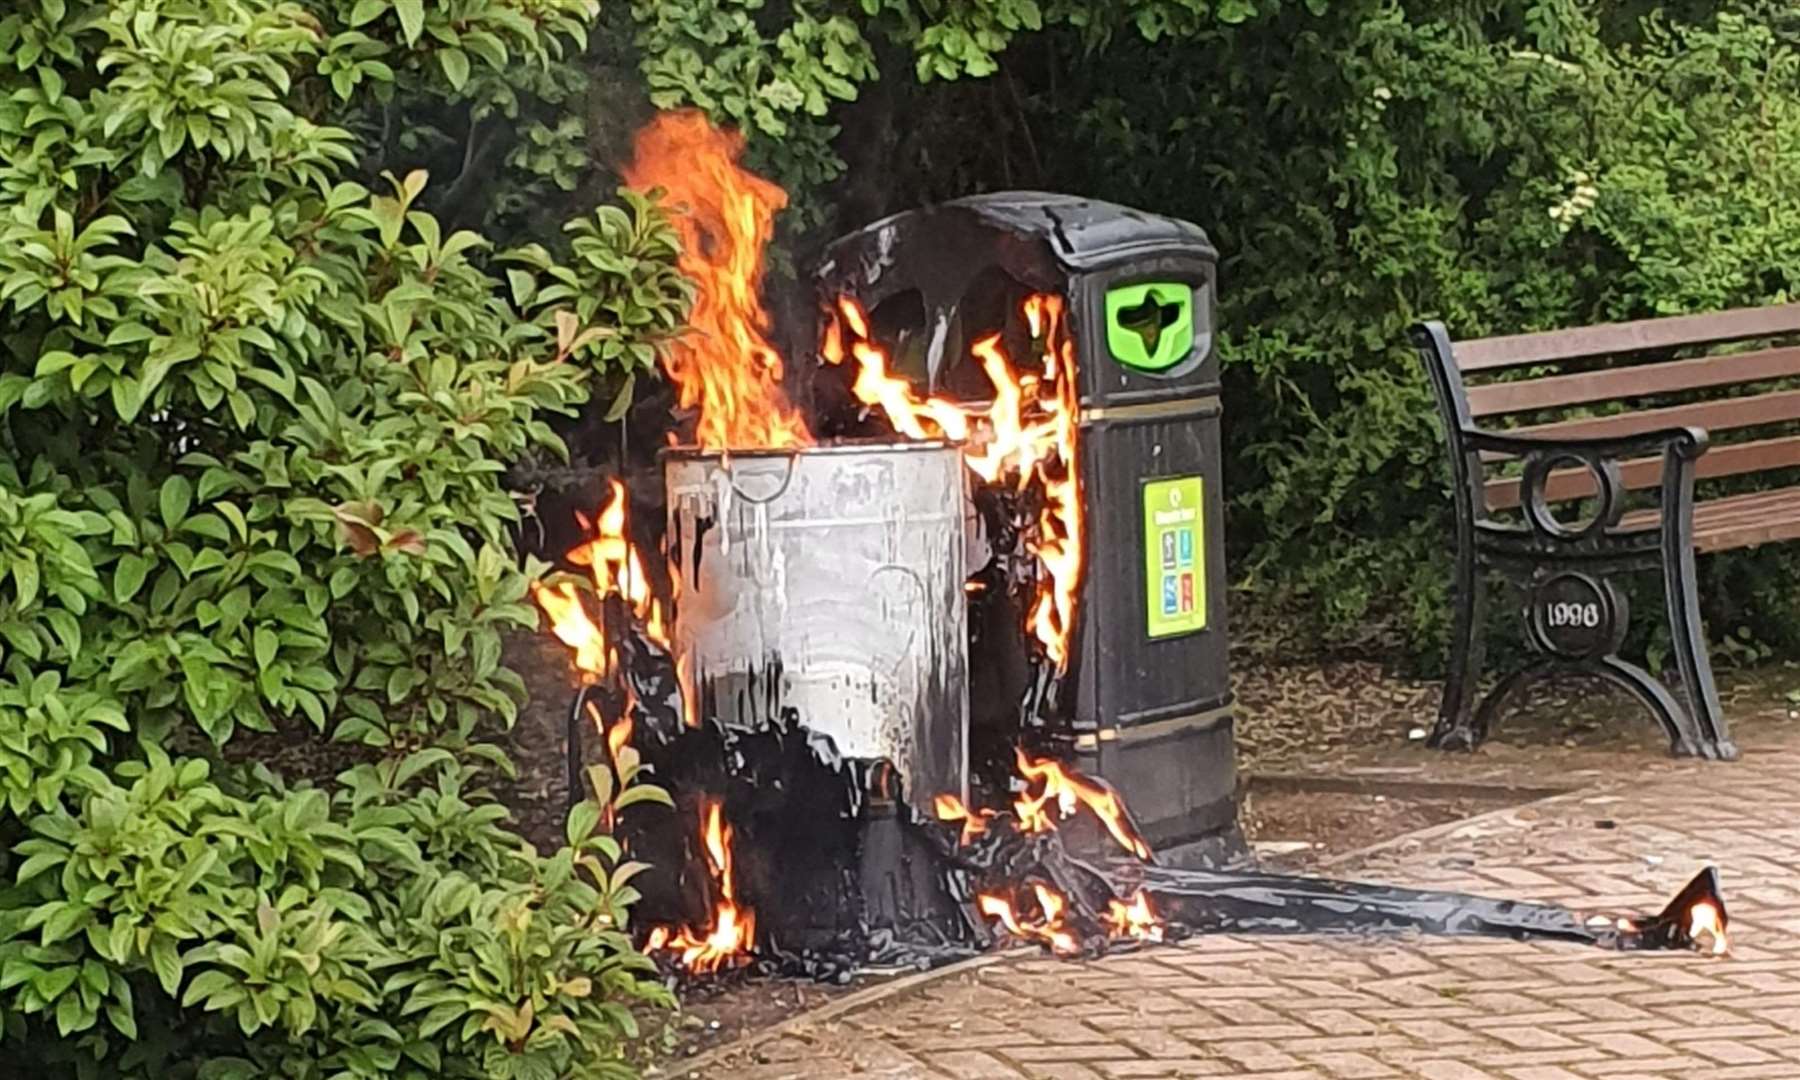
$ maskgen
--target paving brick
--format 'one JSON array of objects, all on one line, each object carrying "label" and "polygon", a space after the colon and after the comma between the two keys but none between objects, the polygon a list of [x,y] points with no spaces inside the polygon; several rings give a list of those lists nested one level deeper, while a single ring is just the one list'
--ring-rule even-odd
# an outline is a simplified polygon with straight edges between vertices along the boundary
[{"label": "paving brick", "polygon": [[1559,1049],[1577,1045],[1574,1041],[1553,1031],[1547,1027],[1497,1027],[1486,1029],[1486,1034],[1509,1045],[1524,1049]]},{"label": "paving brick", "polygon": [[1524,1066],[1505,1069],[1504,1074],[1512,1080],[1589,1080],[1581,1075],[1559,1066]]},{"label": "paving brick", "polygon": [[1653,1058],[1667,1053],[1666,1047],[1654,1040],[1629,1031],[1582,1034],[1578,1036],[1613,1057],[1624,1058]]},{"label": "paving brick", "polygon": [[1027,1075],[986,1052],[967,1050],[947,1050],[931,1055],[928,1059],[933,1068],[946,1076],[961,1078],[993,1078],[997,1080],[1016,1080]]},{"label": "paving brick", "polygon": [[1084,1064],[1064,1062],[1065,1063],[1034,1063],[1027,1067],[1028,1074],[1035,1080],[1101,1080],[1102,1075],[1093,1068]]},{"label": "paving brick", "polygon": [[1762,1064],[1777,1060],[1776,1056],[1749,1043],[1732,1040],[1707,1040],[1686,1043],[1684,1048],[1689,1052],[1699,1054],[1710,1060],[1730,1065],[1747,1065]]},{"label": "paving brick", "polygon": [[1327,1052],[1323,1053],[1301,1053],[1302,1059],[1326,1075],[1343,1080],[1374,1080],[1402,1075],[1391,1066],[1362,1053],[1350,1052]]},{"label": "paving brick", "polygon": [[1277,1072],[1298,1069],[1302,1063],[1280,1049],[1278,1044],[1262,1041],[1237,1041],[1233,1042],[1220,1042],[1210,1047],[1216,1054],[1240,1065],[1243,1072]]},{"label": "paving brick", "polygon": [[1416,1067],[1418,1076],[1423,1080],[1505,1080],[1501,1077],[1462,1061],[1441,1059],[1419,1062]]},{"label": "paving brick", "polygon": [[1110,1080],[1136,1080],[1140,1078],[1191,1078],[1221,1076],[1236,1076],[1238,1069],[1234,1064],[1216,1059],[1177,1059],[1139,1060],[1095,1063],[1095,1067]]},{"label": "paving brick", "polygon": [[1150,1058],[1187,1058],[1202,1054],[1201,1049],[1194,1043],[1179,1037],[1172,1031],[1164,1028],[1139,1024],[1115,1029],[1109,1033],[1112,1039],[1131,1050]]}]

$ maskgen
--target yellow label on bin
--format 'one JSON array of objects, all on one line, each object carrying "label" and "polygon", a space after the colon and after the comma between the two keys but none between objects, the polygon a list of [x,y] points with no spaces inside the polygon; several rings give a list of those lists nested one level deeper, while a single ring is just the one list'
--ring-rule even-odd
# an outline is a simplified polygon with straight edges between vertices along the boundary
[{"label": "yellow label on bin", "polygon": [[1205,590],[1203,478],[1195,476],[1153,481],[1143,487],[1143,508],[1146,580],[1147,631],[1149,638],[1162,638],[1204,629],[1207,623]]}]

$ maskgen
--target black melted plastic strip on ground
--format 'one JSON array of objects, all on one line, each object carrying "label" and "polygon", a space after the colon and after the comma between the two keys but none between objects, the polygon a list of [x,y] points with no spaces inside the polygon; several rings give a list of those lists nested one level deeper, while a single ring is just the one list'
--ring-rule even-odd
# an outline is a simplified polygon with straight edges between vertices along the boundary
[{"label": "black melted plastic strip on ground", "polygon": [[1707,866],[1655,917],[1586,914],[1561,906],[1358,882],[1250,872],[1168,868],[1138,864],[1120,869],[1113,879],[1116,884],[1147,891],[1166,915],[1198,932],[1268,933],[1413,932],[1442,936],[1475,936],[1559,940],[1622,950],[1691,948],[1688,917],[1696,902],[1707,901],[1718,910],[1722,930],[1727,917],[1715,869]]}]

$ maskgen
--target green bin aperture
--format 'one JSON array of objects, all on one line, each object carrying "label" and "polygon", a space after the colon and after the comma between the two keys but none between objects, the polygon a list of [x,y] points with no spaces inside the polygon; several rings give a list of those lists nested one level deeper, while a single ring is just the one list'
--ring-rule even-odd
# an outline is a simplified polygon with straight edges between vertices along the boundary
[{"label": "green bin aperture", "polygon": [[1178,283],[1145,283],[1111,288],[1106,295],[1107,342],[1113,358],[1126,366],[1147,371],[1163,371],[1189,357],[1194,341],[1192,285]]}]

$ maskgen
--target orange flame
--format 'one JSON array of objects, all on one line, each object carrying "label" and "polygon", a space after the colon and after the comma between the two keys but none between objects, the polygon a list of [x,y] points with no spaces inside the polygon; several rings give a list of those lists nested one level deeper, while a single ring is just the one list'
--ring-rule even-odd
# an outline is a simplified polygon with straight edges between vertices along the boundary
[{"label": "orange flame", "polygon": [[[1094,813],[1121,847],[1142,859],[1151,859],[1152,851],[1129,821],[1122,801],[1115,792],[1052,760],[1032,760],[1021,749],[1016,752],[1018,769],[1028,784],[1027,791],[1016,800],[1014,807],[1020,830],[1028,833],[1049,831],[1056,827],[1056,819],[1051,817],[1049,809],[1053,804],[1063,818],[1073,815],[1082,805]],[[1043,786],[1040,794],[1032,795],[1029,789],[1041,782]]]},{"label": "orange flame", "polygon": [[1140,890],[1129,904],[1115,899],[1109,901],[1109,911],[1106,918],[1110,932],[1116,937],[1155,942],[1162,942],[1164,934],[1164,924],[1153,910],[1145,893]]},{"label": "orange flame", "polygon": [[1038,920],[1029,922],[1021,919],[1015,914],[1012,903],[1001,897],[990,893],[977,895],[977,907],[981,913],[999,922],[1008,933],[1021,940],[1035,940],[1047,944],[1055,952],[1066,955],[1080,952],[1080,947],[1075,937],[1061,924],[1066,902],[1059,893],[1041,884],[1033,884],[1033,894],[1041,916]]},{"label": "orange flame", "polygon": [[[1030,894],[1039,914],[1036,919],[1028,919],[1016,912],[1012,901],[993,893],[977,894],[977,909],[1017,939],[1044,943],[1057,953],[1066,955],[1080,952],[1080,942],[1065,923],[1067,900],[1062,894],[1043,884],[1033,882]],[[1116,899],[1109,900],[1109,910],[1100,921],[1112,938],[1161,943],[1165,935],[1165,924],[1151,906],[1147,895],[1140,890],[1129,903]]]},{"label": "orange flame", "polygon": [[1729,950],[1728,936],[1718,907],[1709,900],[1702,900],[1694,904],[1689,913],[1688,938],[1698,944],[1703,936],[1710,941],[1712,955],[1725,955]]},{"label": "orange flame", "polygon": [[991,485],[1010,477],[1021,490],[1036,482],[1046,493],[1035,535],[1025,542],[1046,570],[1026,623],[1059,671],[1067,670],[1083,556],[1083,526],[1078,465],[1079,408],[1073,344],[1064,330],[1064,302],[1058,295],[1034,294],[1024,302],[1023,312],[1032,335],[1041,348],[1042,376],[1015,373],[996,333],[979,338],[970,348],[994,389],[994,398],[984,409],[958,405],[938,397],[920,398],[906,380],[889,373],[887,354],[871,340],[867,314],[853,298],[840,298],[820,345],[821,358],[834,365],[852,357],[858,365],[852,393],[864,404],[880,408],[898,432],[914,439],[942,438],[965,443],[964,460],[972,472]]},{"label": "orange flame", "polygon": [[1049,574],[1049,588],[1042,589],[1031,617],[1031,627],[1060,672],[1067,667],[1070,640],[1074,629],[1075,601],[1083,563],[1083,525],[1077,451],[1079,409],[1073,343],[1060,335],[1061,300],[1057,297],[1033,297],[1043,301],[1040,314],[1033,316],[1029,301],[1026,308],[1036,336],[1042,325],[1046,378],[1054,389],[1053,405],[1046,405],[1052,418],[1053,442],[1062,467],[1059,473],[1038,469],[1048,498],[1040,516],[1036,555]]},{"label": "orange flame", "polygon": [[673,345],[663,361],[683,409],[697,409],[695,440],[703,450],[802,447],[814,443],[810,432],[781,387],[783,360],[766,337],[770,319],[760,300],[764,250],[772,235],[774,215],[788,202],[784,190],[738,166],[743,138],[714,128],[700,112],[687,110],[662,113],[637,134],[633,161],[623,172],[627,183],[637,188],[663,188],[669,205],[686,211],[674,218],[683,246],[678,265],[696,287],[689,319],[690,334]]},{"label": "orange flame", "polygon": [[583,601],[581,591],[574,582],[564,581],[550,586],[533,580],[531,587],[534,597],[548,618],[553,633],[575,653],[574,661],[578,669],[591,675],[603,677],[613,670],[615,657],[602,629],[589,615]]},{"label": "orange flame", "polygon": [[906,379],[889,373],[887,352],[868,339],[869,327],[866,313],[854,298],[844,297],[838,300],[838,318],[828,323],[820,354],[829,364],[841,364],[846,355],[839,319],[848,326],[855,339],[849,347],[849,355],[857,362],[857,372],[851,390],[862,403],[880,407],[898,432],[915,440],[944,439],[960,442],[969,436],[969,417],[962,406],[942,398],[919,399]]},{"label": "orange flame", "polygon": [[713,926],[707,930],[653,928],[646,941],[646,951],[674,950],[681,965],[700,974],[746,961],[754,940],[754,915],[748,908],[740,907],[736,901],[731,849],[733,832],[723,821],[722,806],[717,800],[708,800],[704,806],[701,838],[710,873],[717,886],[719,897],[715,904]]},{"label": "orange flame", "polygon": [[[618,765],[622,750],[630,744],[633,734],[634,724],[630,710],[629,710],[609,727],[605,727],[605,735],[611,759]],[[600,711],[590,702],[588,706],[597,726],[604,726]]]},{"label": "orange flame", "polygon": [[967,454],[965,460],[970,469],[987,482],[995,483],[1009,467],[1017,472],[1021,483],[1031,476],[1040,452],[1052,436],[1048,421],[1041,419],[1029,425],[1024,418],[1024,386],[1014,375],[996,333],[976,340],[971,351],[981,362],[985,374],[994,388],[995,397],[986,416],[989,424],[987,445],[979,451]]},{"label": "orange flame", "polygon": [[690,728],[698,728],[700,724],[698,712],[698,693],[694,682],[692,656],[688,653],[683,653],[676,658],[676,674],[681,699],[684,724]]},{"label": "orange flame", "polygon": [[[577,518],[590,535],[566,554],[572,564],[588,568],[599,600],[615,595],[622,596],[650,639],[668,648],[669,638],[662,602],[655,597],[640,554],[628,538],[627,519],[628,501],[625,486],[617,480],[610,481],[611,498],[592,524],[581,514]],[[591,616],[579,590],[572,582],[565,581],[550,585],[532,582],[532,594],[548,617],[553,633],[574,651],[576,667],[594,678],[605,678],[618,668],[617,646],[607,640],[604,627]]]},{"label": "orange flame", "polygon": [[[610,482],[611,498],[593,526],[593,536],[568,552],[567,557],[572,564],[588,567],[600,596],[621,595],[631,606],[634,616],[645,625],[646,636],[667,648],[668,638],[661,601],[655,597],[640,554],[628,537],[628,501],[625,486],[616,479]],[[585,528],[585,518],[578,516]]]},{"label": "orange flame", "polygon": [[934,811],[937,818],[943,821],[963,821],[963,826],[959,843],[967,845],[975,837],[987,832],[989,819],[993,816],[993,811],[984,809],[972,813],[955,795],[941,794],[934,798]]}]

